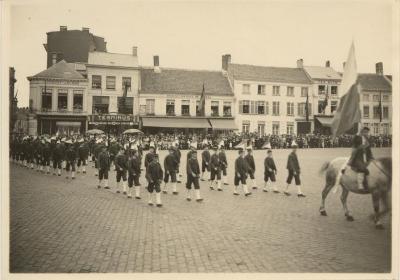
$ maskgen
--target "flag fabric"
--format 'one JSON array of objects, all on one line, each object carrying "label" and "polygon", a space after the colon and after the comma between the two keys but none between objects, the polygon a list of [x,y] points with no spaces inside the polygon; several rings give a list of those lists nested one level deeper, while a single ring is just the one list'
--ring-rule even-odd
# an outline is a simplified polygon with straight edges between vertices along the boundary
[{"label": "flag fabric", "polygon": [[200,99],[199,106],[198,108],[201,116],[205,116],[205,87],[203,82],[203,86],[201,95]]},{"label": "flag fabric", "polygon": [[338,108],[335,113],[331,127],[334,138],[345,133],[349,130],[354,127],[354,124],[359,122],[361,118],[360,103],[360,92],[359,88],[357,84],[357,71],[356,64],[354,43],[352,43],[347,60],[346,62],[339,97],[340,95],[340,100]]},{"label": "flag fabric", "polygon": [[306,118],[307,123],[309,120],[309,97],[308,92],[307,90],[306,101],[305,108]]}]

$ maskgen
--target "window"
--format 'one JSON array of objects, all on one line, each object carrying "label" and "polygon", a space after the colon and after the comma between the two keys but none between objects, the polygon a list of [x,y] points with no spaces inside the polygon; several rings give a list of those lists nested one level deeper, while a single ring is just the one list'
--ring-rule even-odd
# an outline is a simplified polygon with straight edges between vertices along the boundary
[{"label": "window", "polygon": [[331,86],[331,94],[333,95],[337,95],[338,91],[337,92],[338,88],[337,86]]},{"label": "window", "polygon": [[373,118],[376,119],[380,119],[380,110],[379,106],[374,106],[373,109]]},{"label": "window", "polygon": [[287,115],[290,116],[294,116],[294,103],[292,102],[287,102]]},{"label": "window", "polygon": [[115,90],[116,82],[116,77],[114,76],[107,76],[106,79],[106,89],[111,90]]},{"label": "window", "polygon": [[102,87],[102,77],[99,75],[92,75],[92,88],[95,89],[101,89]]},{"label": "window", "polygon": [[378,95],[373,95],[373,101],[375,102],[379,102],[380,100],[380,96]]},{"label": "window", "polygon": [[[305,117],[306,116],[306,112],[305,107],[306,107],[306,103],[298,103],[298,116],[299,116]],[[309,102],[308,107],[308,112],[309,116],[312,115],[311,105]]]},{"label": "window", "polygon": [[51,111],[52,109],[52,89],[45,88],[47,89],[42,88],[42,106],[41,104],[42,111]]},{"label": "window", "polygon": [[242,93],[245,94],[250,94],[250,84],[243,84],[242,89]]},{"label": "window", "polygon": [[332,101],[331,99],[331,113],[333,114],[337,109],[337,101]]},{"label": "window", "polygon": [[211,116],[217,116],[215,117],[219,116],[219,101],[211,101]]},{"label": "window", "polygon": [[389,124],[387,123],[382,123],[382,134],[387,135],[391,134],[389,132]]},{"label": "window", "polygon": [[265,122],[261,121],[259,122],[258,123],[257,128],[258,136],[261,137],[265,136]]},{"label": "window", "polygon": [[277,116],[280,114],[279,106],[280,106],[279,102],[278,101],[274,101],[272,105],[273,105],[272,111],[272,115]]},{"label": "window", "polygon": [[369,100],[369,95],[367,94],[363,94],[363,98],[361,99],[365,102],[368,102]]},{"label": "window", "polygon": [[186,116],[190,116],[190,100],[182,100],[181,105],[181,115]]},{"label": "window", "polygon": [[131,77],[122,77],[122,89],[125,89],[126,86],[127,90],[127,91],[131,91]]},{"label": "window", "polygon": [[265,95],[265,85],[258,85],[258,90],[257,91],[258,95]]},{"label": "window", "polygon": [[232,104],[232,103],[228,101],[224,101],[223,106],[223,113],[224,117],[228,117],[232,116],[231,108]]},{"label": "window", "polygon": [[109,110],[109,97],[107,96],[93,96],[92,103],[92,110],[93,114],[108,114]]},{"label": "window", "polygon": [[58,92],[58,110],[67,110],[68,104],[68,90],[64,89],[59,89]]},{"label": "window", "polygon": [[117,98],[118,106],[118,113],[123,114],[133,114],[133,97],[119,97]]},{"label": "window", "polygon": [[318,94],[321,95],[325,94],[326,93],[326,89],[325,85],[319,85],[318,88]]},{"label": "window", "polygon": [[257,114],[265,115],[264,114],[266,113],[265,106],[265,101],[257,101]]},{"label": "window", "polygon": [[273,96],[279,96],[280,94],[280,87],[278,86],[273,86]]},{"label": "window", "polygon": [[287,96],[294,97],[294,87],[287,87]]},{"label": "window", "polygon": [[369,110],[369,106],[363,106],[363,118],[369,118],[369,113],[370,115]]},{"label": "window", "polygon": [[242,132],[245,133],[249,133],[250,129],[250,121],[243,121],[242,124]]},{"label": "window", "polygon": [[250,114],[250,101],[246,100],[242,100],[244,101],[239,101],[239,112],[243,114]]},{"label": "window", "polygon": [[56,64],[57,62],[57,54],[56,53],[52,53],[51,57],[52,59],[52,65]]},{"label": "window", "polygon": [[175,116],[175,100],[167,100],[166,107],[166,114],[169,116]]},{"label": "window", "polygon": [[294,123],[292,122],[288,122],[287,125],[287,134],[289,135],[293,135],[294,133]]},{"label": "window", "polygon": [[379,135],[379,123],[374,123],[373,126],[373,134],[375,135]]},{"label": "window", "polygon": [[390,99],[388,94],[384,94],[383,96],[382,94],[382,101],[385,102],[389,102],[390,100],[388,99]]},{"label": "window", "polygon": [[279,126],[279,122],[273,122],[272,125],[272,134],[275,135],[279,135],[279,128],[280,130]]},{"label": "window", "polygon": [[307,97],[308,93],[308,87],[302,87],[301,90],[301,97]]},{"label": "window", "polygon": [[389,117],[389,108],[385,106],[383,106],[382,109],[382,116],[383,114],[382,118],[384,119],[388,119]]},{"label": "window", "polygon": [[73,93],[73,110],[76,111],[82,111],[83,107],[83,90],[74,90]]},{"label": "window", "polygon": [[320,114],[324,114],[325,112],[324,105],[325,101],[323,100],[319,100],[318,103],[318,113]]},{"label": "window", "polygon": [[155,113],[155,100],[153,99],[146,99],[146,115],[154,115]]}]

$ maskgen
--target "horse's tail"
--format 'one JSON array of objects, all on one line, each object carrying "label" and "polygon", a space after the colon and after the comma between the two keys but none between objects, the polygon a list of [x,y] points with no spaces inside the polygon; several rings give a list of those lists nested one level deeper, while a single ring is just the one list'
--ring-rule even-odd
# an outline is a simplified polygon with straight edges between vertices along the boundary
[{"label": "horse's tail", "polygon": [[328,162],[324,162],[319,171],[319,175],[323,175],[324,173],[328,168],[330,164],[330,162],[326,161]]}]

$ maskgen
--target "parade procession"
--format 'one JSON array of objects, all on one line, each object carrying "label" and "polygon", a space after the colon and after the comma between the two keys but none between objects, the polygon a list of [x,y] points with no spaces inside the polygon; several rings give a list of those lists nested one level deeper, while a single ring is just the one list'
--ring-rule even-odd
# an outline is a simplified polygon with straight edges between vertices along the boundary
[{"label": "parade procession", "polygon": [[[297,277],[296,273],[348,273],[363,279],[369,273],[391,279],[395,270],[396,217],[398,204],[395,200],[397,179],[395,154],[397,150],[396,120],[397,77],[392,64],[388,7],[381,3],[342,3],[333,10],[313,2],[316,11],[292,1],[230,2],[173,3],[122,1],[122,5],[84,3],[38,6],[34,14],[23,4],[10,10],[13,17],[12,52],[9,65],[9,131],[3,159],[9,182],[5,198],[9,245],[6,252],[9,274],[38,273],[124,273],[290,273]],[[364,16],[354,17],[355,10]],[[367,20],[376,16],[373,25]],[[325,279],[317,274],[311,278]]]}]

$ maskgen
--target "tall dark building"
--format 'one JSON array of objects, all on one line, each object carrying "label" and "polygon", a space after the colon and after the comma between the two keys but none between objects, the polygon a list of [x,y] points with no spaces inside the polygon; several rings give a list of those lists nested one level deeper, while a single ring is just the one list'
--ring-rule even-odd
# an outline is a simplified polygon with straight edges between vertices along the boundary
[{"label": "tall dark building", "polygon": [[47,32],[47,43],[43,45],[47,53],[47,68],[62,60],[64,60],[69,63],[80,62],[88,62],[88,52],[93,51],[106,52],[106,43],[103,37],[96,36],[89,32],[89,28],[82,28],[82,30],[68,30],[66,26],[60,26],[60,30],[58,31]]}]

